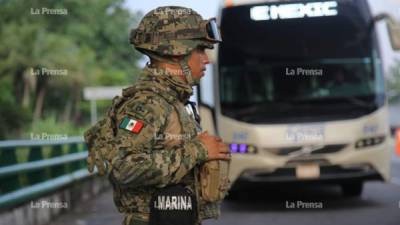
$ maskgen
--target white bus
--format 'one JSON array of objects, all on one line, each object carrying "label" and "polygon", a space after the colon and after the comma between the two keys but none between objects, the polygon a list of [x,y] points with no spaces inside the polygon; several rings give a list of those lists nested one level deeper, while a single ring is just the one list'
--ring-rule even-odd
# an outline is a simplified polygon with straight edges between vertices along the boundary
[{"label": "white bus", "polygon": [[[231,0],[221,9],[219,17],[223,41],[214,52],[214,65],[212,78],[201,83],[199,90],[199,109],[205,129],[218,134],[230,146],[232,157],[229,176],[234,188],[248,183],[261,182],[266,183],[319,182],[340,184],[345,195],[356,196],[362,194],[363,182],[369,180],[378,180],[387,181],[390,176],[390,160],[388,110],[380,52],[375,23],[389,23],[393,49],[398,50],[400,46],[399,39],[400,30],[389,15],[373,16],[367,0],[320,1],[249,1]],[[204,97],[211,86],[213,90],[212,100],[207,102]]]}]

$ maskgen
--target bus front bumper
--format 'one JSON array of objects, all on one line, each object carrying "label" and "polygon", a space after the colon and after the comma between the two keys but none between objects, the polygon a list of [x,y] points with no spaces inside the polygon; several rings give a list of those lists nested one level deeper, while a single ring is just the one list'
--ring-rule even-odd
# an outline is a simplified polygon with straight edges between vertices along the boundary
[{"label": "bus front bumper", "polygon": [[[294,164],[287,164],[291,160],[286,157],[272,157],[266,154],[244,155],[238,155],[232,159],[230,175],[230,180],[234,182],[260,182],[275,183],[298,182],[310,182],[333,183],[338,183],[356,180],[362,181],[367,180],[380,180],[385,181],[389,180],[390,174],[390,148],[388,143],[364,150],[350,150],[335,154],[327,154],[312,158],[305,163],[310,164],[316,164],[319,168],[319,175],[311,178],[299,178],[296,172],[298,166],[304,163]],[[325,163],[320,163],[322,161]]]},{"label": "bus front bumper", "polygon": [[261,182],[270,183],[268,182],[277,183],[289,183],[293,182],[300,183],[341,183],[349,181],[379,180],[384,180],[383,178],[376,170],[369,166],[365,165],[361,165],[358,167],[355,166],[351,168],[343,168],[340,166],[334,165],[329,166],[320,166],[320,176],[313,178],[298,178],[296,175],[296,168],[277,168],[273,173],[260,170],[254,170],[250,169],[243,172],[237,182]]}]

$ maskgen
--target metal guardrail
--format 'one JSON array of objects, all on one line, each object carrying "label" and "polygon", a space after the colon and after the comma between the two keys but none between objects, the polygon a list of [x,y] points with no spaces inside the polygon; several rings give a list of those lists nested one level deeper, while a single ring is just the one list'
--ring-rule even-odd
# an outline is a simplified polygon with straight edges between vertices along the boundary
[{"label": "metal guardrail", "polygon": [[26,202],[42,195],[49,192],[54,191],[69,184],[73,182],[87,177],[91,175],[86,169],[81,169],[70,174],[64,175],[44,182],[14,191],[5,195],[0,196],[0,208],[5,208],[17,205],[21,203]]},{"label": "metal guardrail", "polygon": [[85,159],[87,156],[87,152],[83,152],[79,153],[75,153],[63,156],[48,159],[31,162],[20,164],[13,165],[4,167],[0,167],[0,178],[8,176],[13,174],[17,174],[22,172],[38,170],[43,168],[46,167],[51,167],[51,166],[63,164],[76,161]]},{"label": "metal guardrail", "polygon": [[60,145],[79,143],[83,143],[84,140],[83,137],[70,137],[66,139],[52,140],[10,140],[0,141],[0,149],[3,148],[10,148],[24,147],[39,146],[58,145],[62,144]]},{"label": "metal guardrail", "polygon": [[[86,164],[87,150],[82,137],[73,137],[63,140],[24,140],[0,141],[0,209],[9,208],[28,201],[72,183],[76,181],[90,176],[86,168]],[[50,152],[48,156],[44,157],[45,147]],[[27,160],[21,160],[20,154],[27,156]]]}]

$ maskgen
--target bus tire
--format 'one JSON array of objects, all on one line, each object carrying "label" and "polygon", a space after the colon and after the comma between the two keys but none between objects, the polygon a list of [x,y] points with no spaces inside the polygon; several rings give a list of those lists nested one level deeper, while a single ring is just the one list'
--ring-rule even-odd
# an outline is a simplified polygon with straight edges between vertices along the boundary
[{"label": "bus tire", "polygon": [[240,194],[238,190],[231,190],[227,193],[229,194],[225,197],[226,200],[231,201],[236,201],[240,200]]},{"label": "bus tire", "polygon": [[342,192],[344,196],[351,197],[357,197],[361,195],[363,190],[363,183],[362,181],[359,181],[355,182],[345,183],[341,184],[341,186]]}]

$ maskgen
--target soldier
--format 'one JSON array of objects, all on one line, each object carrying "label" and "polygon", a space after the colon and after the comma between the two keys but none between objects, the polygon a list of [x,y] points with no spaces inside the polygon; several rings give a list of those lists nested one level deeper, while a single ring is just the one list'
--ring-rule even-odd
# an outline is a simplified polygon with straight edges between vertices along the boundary
[{"label": "soldier", "polygon": [[[122,96],[115,97],[107,116],[85,133],[85,140],[89,148],[88,166],[91,173],[96,165],[99,174],[107,174],[114,191],[114,201],[119,211],[125,215],[123,224],[131,225],[162,224],[200,224],[203,219],[219,217],[219,204],[227,192],[228,180],[221,175],[217,161],[222,160],[230,161],[229,150],[220,138],[201,131],[199,120],[195,107],[188,100],[192,93],[192,86],[196,85],[204,74],[205,67],[209,62],[204,50],[213,48],[213,45],[221,41],[215,19],[205,20],[192,9],[180,7],[159,7],[145,15],[138,27],[131,32],[130,41],[137,50],[150,57],[150,63],[147,64],[135,85],[123,90]],[[166,214],[161,210],[176,210]]]}]

